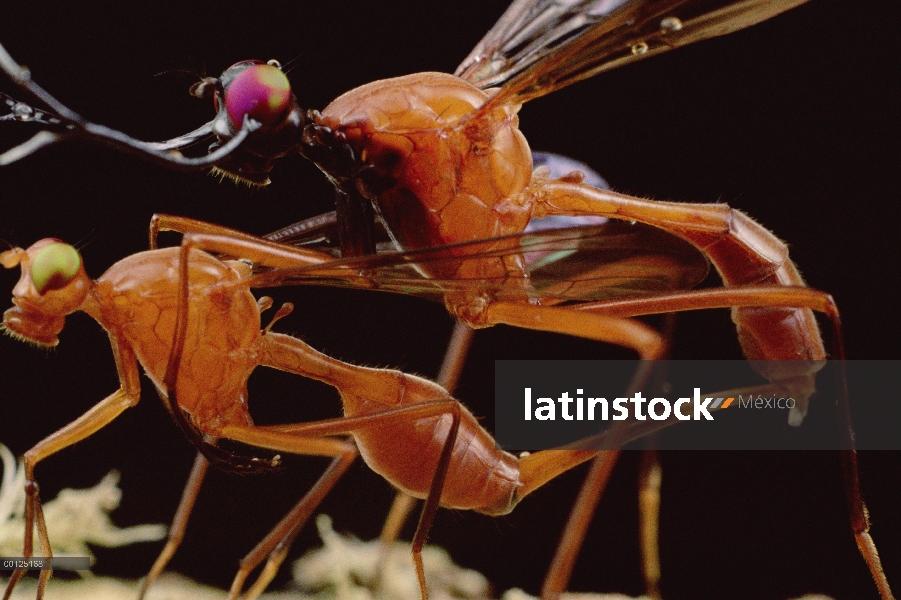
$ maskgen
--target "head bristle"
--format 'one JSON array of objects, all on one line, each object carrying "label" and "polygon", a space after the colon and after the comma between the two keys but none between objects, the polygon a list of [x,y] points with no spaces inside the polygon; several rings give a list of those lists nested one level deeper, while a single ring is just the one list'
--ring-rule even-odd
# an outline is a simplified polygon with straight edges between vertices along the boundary
[{"label": "head bristle", "polygon": [[9,328],[4,324],[0,323],[0,332],[9,336],[17,340],[39,348],[52,349],[58,345],[58,340],[51,343],[44,342],[30,338],[15,331]]},{"label": "head bristle", "polygon": [[270,182],[262,183],[258,183],[230,172],[224,170],[216,166],[213,166],[209,174],[219,178],[220,182],[226,179],[233,181],[237,185],[244,184],[251,188],[264,187]]}]

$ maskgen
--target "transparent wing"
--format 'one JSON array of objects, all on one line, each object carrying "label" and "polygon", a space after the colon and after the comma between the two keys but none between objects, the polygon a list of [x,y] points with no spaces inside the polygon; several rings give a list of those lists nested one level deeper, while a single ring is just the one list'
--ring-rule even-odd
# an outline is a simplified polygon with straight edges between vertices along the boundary
[{"label": "transparent wing", "polygon": [[[614,220],[602,224],[534,232],[407,252],[391,252],[351,259],[337,259],[321,265],[258,272],[254,277],[253,286],[318,285],[372,289],[409,294],[440,300],[445,293],[459,291],[485,294],[495,300],[541,299],[545,304],[572,301],[596,301],[619,297],[638,296],[692,288],[706,277],[709,267],[706,257],[690,244],[661,230],[646,225]],[[521,253],[525,262],[527,276],[506,272],[491,277],[440,279],[423,276],[421,272],[440,271],[443,264],[457,265],[464,261],[500,258]]]},{"label": "transparent wing", "polygon": [[525,102],[601,72],[681,46],[748,27],[801,4],[808,0],[515,0],[498,21],[457,69],[455,74],[482,88],[502,86],[502,90],[488,103],[493,106]]}]

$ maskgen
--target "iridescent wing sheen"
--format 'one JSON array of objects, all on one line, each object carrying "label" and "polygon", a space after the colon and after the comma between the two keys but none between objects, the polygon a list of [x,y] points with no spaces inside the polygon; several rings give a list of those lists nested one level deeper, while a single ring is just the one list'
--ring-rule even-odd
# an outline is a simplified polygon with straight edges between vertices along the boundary
[{"label": "iridescent wing sheen", "polygon": [[486,106],[522,103],[599,73],[697,41],[730,33],[763,21],[803,3],[808,0],[515,0],[454,73],[481,88],[502,87]]},{"label": "iridescent wing sheen", "polygon": [[[623,297],[644,296],[692,288],[705,278],[709,269],[708,261],[699,250],[677,237],[651,226],[611,219],[605,223],[533,232],[406,252],[387,252],[359,258],[339,259],[315,266],[259,272],[254,275],[253,287],[293,285],[326,285],[338,287],[354,287],[402,293],[442,300],[443,294],[456,291],[482,294],[494,300],[511,301],[537,299],[546,304],[580,301],[596,301]],[[435,279],[421,273],[438,270],[443,265],[456,265],[464,261],[497,259],[522,254],[526,267],[526,277],[511,272],[475,278]]]}]

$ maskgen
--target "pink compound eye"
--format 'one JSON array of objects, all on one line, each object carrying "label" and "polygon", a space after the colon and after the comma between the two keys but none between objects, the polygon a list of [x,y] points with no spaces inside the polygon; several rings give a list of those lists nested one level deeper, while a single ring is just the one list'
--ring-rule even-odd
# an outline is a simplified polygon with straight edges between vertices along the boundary
[{"label": "pink compound eye", "polygon": [[234,127],[240,130],[245,114],[265,125],[270,124],[282,116],[290,103],[291,93],[290,85],[287,78],[281,70],[268,64],[256,64],[245,69],[230,82],[225,93],[225,102],[228,115]]}]

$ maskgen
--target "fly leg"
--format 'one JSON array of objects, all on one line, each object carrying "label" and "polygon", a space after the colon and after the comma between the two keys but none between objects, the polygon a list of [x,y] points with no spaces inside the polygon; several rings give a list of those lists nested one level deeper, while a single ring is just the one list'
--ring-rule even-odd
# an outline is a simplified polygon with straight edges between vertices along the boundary
[{"label": "fly leg", "polygon": [[[645,440],[645,446],[642,455],[638,479],[639,537],[643,574],[645,582],[645,595],[654,600],[661,600],[660,584],[661,570],[659,547],[659,518],[661,498],[662,468],[657,447],[658,434],[651,434]],[[662,332],[667,342],[666,359],[670,358],[671,343],[676,328],[676,313],[666,313],[665,322]],[[651,391],[661,391],[665,386],[666,366],[654,372],[649,381]]]},{"label": "fly leg", "polygon": [[662,355],[664,346],[662,338],[654,329],[637,320],[588,312],[579,313],[567,308],[552,307],[506,302],[497,302],[487,305],[479,325],[505,324],[528,329],[565,334],[617,345],[635,350],[642,361],[651,361],[659,359]]},{"label": "fly leg", "polygon": [[[295,251],[290,254],[295,261],[289,266],[299,266],[303,264],[317,264],[334,260],[335,257],[325,253],[303,248],[297,248],[270,241],[236,230],[190,218],[160,214],[153,214],[148,230],[149,240],[149,247],[153,249],[157,248],[157,236],[164,231],[173,231],[184,234],[203,234],[220,236],[234,240],[239,240],[247,244],[259,243],[265,248],[278,248]],[[241,254],[238,258],[251,258]],[[266,262],[266,266],[278,266]]]},{"label": "fly leg", "polygon": [[289,549],[315,509],[349,468],[359,453],[355,449],[336,457],[313,487],[251,552],[241,559],[239,570],[234,579],[229,592],[228,600],[237,600],[243,589],[247,577],[266,558],[266,563],[262,571],[244,597],[244,600],[254,600],[261,594],[272,580],[286,557]]},{"label": "fly leg", "polygon": [[[474,330],[464,323],[456,321],[436,382],[449,393],[453,393],[456,387],[472,341]],[[391,545],[396,541],[409,514],[415,505],[416,499],[402,492],[398,491],[380,535],[380,541],[385,551],[379,562],[383,564]],[[381,572],[380,567],[377,572]]]},{"label": "fly leg", "polygon": [[[302,454],[326,454],[337,440],[325,436],[348,434],[361,429],[449,414],[453,417],[451,426],[444,443],[413,543],[413,558],[423,600],[428,598],[421,555],[432,521],[437,510],[460,422],[460,405],[455,399],[429,401],[388,409],[371,415],[341,418],[307,424],[262,427],[228,426],[221,431],[223,437],[244,443],[277,451]],[[281,533],[277,529],[247,557],[264,555],[262,547],[270,537],[275,538]],[[306,507],[306,517],[316,507]],[[289,535],[283,537],[289,545],[293,538]],[[229,598],[237,598],[234,586]],[[295,533],[301,524],[291,524]],[[258,591],[256,584],[251,592]],[[280,526],[287,524],[285,519]],[[347,445],[351,442],[340,442]]]},{"label": "fly leg", "polygon": [[[416,505],[417,499],[401,491],[398,491],[387,516],[379,537],[380,547],[380,554],[375,571],[375,578],[371,585],[373,589],[380,590],[381,581],[391,550],[410,514]],[[474,334],[474,330],[463,322],[456,321],[436,382],[447,391],[452,394],[457,386]]]},{"label": "fly leg", "polygon": [[642,558],[642,569],[645,581],[646,595],[655,600],[660,600],[661,596],[659,585],[661,574],[659,551],[659,525],[660,493],[662,478],[662,469],[657,451],[652,448],[647,448],[643,452],[639,476],[639,491],[640,543]]},{"label": "fly leg", "polygon": [[196,457],[187,481],[178,507],[168,532],[166,544],[142,583],[137,600],[143,600],[151,586],[159,578],[174,555],[183,540],[188,522],[209,466],[209,461],[202,453],[198,453]]},{"label": "fly leg", "polygon": [[[641,387],[649,375],[649,362],[662,358],[666,350],[663,337],[651,328],[637,320],[586,312],[579,313],[566,308],[549,307],[498,302],[488,305],[484,312],[488,324],[503,323],[526,328],[567,334],[620,345],[635,350],[643,361],[630,387]],[[593,514],[619,456],[620,443],[617,434],[624,429],[620,426],[612,428],[613,441],[609,447],[614,449],[601,451],[594,460],[573,509],[543,587],[542,599],[557,598],[567,586],[575,559],[582,544]],[[592,457],[593,453],[577,452],[562,450],[550,450],[525,457],[521,462],[523,489],[521,496],[526,495],[560,473]],[[590,314],[594,319],[584,319]]]},{"label": "fly leg", "polygon": [[472,342],[474,330],[464,323],[456,321],[436,382],[447,391],[452,394],[456,388]]},{"label": "fly leg", "polygon": [[[428,417],[450,415],[451,423],[443,443],[413,542],[413,558],[422,597],[427,598],[426,586],[421,552],[439,505],[461,418],[461,405],[443,390],[430,383],[422,389],[405,376],[397,377],[392,372],[354,367],[327,357],[294,338],[278,334],[269,334],[265,364],[277,368],[323,381],[337,388],[343,395],[359,393],[371,398],[387,398],[404,397],[408,394],[418,397],[424,389],[443,394],[446,398],[438,400],[415,399],[409,404],[391,407],[369,415],[342,418],[311,425],[279,426],[255,429],[268,431],[275,435],[332,435],[352,433],[363,428],[409,422]],[[253,442],[250,438],[237,440],[271,449],[263,437]],[[235,440],[236,432],[227,429],[222,434]]]},{"label": "fly leg", "polygon": [[[39,488],[34,475],[35,466],[41,461],[65,448],[85,439],[111,422],[125,410],[136,405],[140,396],[139,374],[136,359],[131,349],[124,346],[111,336],[111,343],[120,380],[120,389],[97,404],[79,418],[47,437],[25,453],[23,458],[26,483],[25,527],[23,557],[33,556],[33,535],[36,526],[42,551],[46,557],[52,557],[51,545],[39,497]],[[2,600],[9,600],[17,583],[26,571],[20,569],[12,572]],[[42,570],[39,578],[37,600],[42,600],[52,570]]]},{"label": "fly leg", "polygon": [[[685,239],[707,255],[728,287],[769,285],[802,287],[806,284],[789,257],[787,246],[769,231],[742,213],[723,204],[698,204],[665,202],[639,199],[577,183],[536,178],[530,187],[535,203],[534,216],[567,215],[593,215],[642,222],[662,229]],[[790,414],[790,423],[798,426],[806,413],[806,399],[812,394],[815,371],[803,370],[793,373],[791,363],[774,361],[823,361],[826,355],[816,320],[810,309],[789,304],[770,303],[763,306],[757,305],[733,307],[732,314],[744,354],[756,369],[765,369],[761,374],[771,380],[793,381],[793,396],[800,401]]]},{"label": "fly leg", "polygon": [[[617,300],[582,304],[571,307],[575,310],[611,316],[629,316],[714,308],[732,308],[734,316],[738,309],[760,310],[763,315],[768,308],[782,308],[792,311],[816,311],[825,314],[831,322],[836,338],[836,359],[844,360],[839,313],[834,301],[829,294],[804,287],[767,285],[769,286],[743,286],[675,293],[646,298]],[[874,542],[870,534],[866,506],[860,490],[857,460],[846,390],[843,383],[841,394],[843,428],[841,433],[843,445],[850,449],[842,451],[846,493],[849,505],[851,527],[858,547],[868,567],[883,600],[894,598],[891,591]],[[784,380],[771,375],[771,387],[779,393],[793,394],[807,389],[808,398],[813,392],[812,379],[822,366],[822,360],[798,360],[798,365],[807,373],[789,372]],[[640,435],[626,435],[630,440],[650,432],[641,430]],[[579,447],[610,447],[603,445],[580,445]],[[765,339],[762,331],[759,339]]]},{"label": "fly leg", "polygon": [[[169,530],[166,544],[142,583],[139,593],[138,600],[142,600],[153,583],[159,578],[174,555],[183,540],[187,526],[209,466],[210,462],[200,451],[196,457],[187,481],[178,507]],[[261,313],[269,309],[272,305],[272,298],[264,296],[258,300],[258,306]],[[274,317],[265,330],[268,331],[277,320],[289,313],[291,309],[290,305],[281,309]],[[205,442],[211,445],[216,445],[216,439],[206,438]],[[155,235],[151,234],[151,243],[155,243]]]},{"label": "fly leg", "polygon": [[[449,393],[453,393],[458,383],[461,372],[473,338],[474,330],[464,323],[456,321],[436,382]],[[398,491],[380,535],[380,542],[386,551],[396,541],[409,514],[415,505],[416,499]],[[384,554],[380,563],[388,556]]]},{"label": "fly leg", "polygon": [[[149,236],[151,248],[156,247],[156,239],[160,231],[172,230],[187,234],[183,244],[182,265],[186,264],[187,248],[194,246],[252,260],[256,263],[270,267],[294,267],[304,264],[319,264],[333,260],[331,255],[306,249],[294,248],[260,239],[238,231],[190,219],[165,215],[154,215],[151,221]],[[450,383],[458,379],[471,335],[471,329],[460,324],[455,331],[454,340],[440,377]],[[386,524],[385,540],[395,538],[407,515],[415,504],[415,500],[411,498],[404,499],[399,496],[396,510],[392,512],[393,517]],[[259,586],[265,575],[261,575],[253,589],[262,589],[266,585]],[[179,323],[177,331],[184,331],[187,323]],[[247,577],[243,567],[238,577]],[[347,276],[347,270],[337,270],[343,276]],[[239,586],[244,584],[236,578],[235,584]],[[287,549],[291,542],[282,545]],[[180,344],[176,340],[175,349]],[[253,284],[252,279],[246,283]],[[270,570],[267,564],[266,572]]]},{"label": "fly leg", "polygon": [[[566,460],[567,455],[572,455],[575,459],[586,454],[597,453],[574,504],[542,588],[542,600],[557,600],[567,587],[575,562],[600,499],[619,454],[618,448],[643,437],[656,433],[662,429],[680,422],[676,417],[661,421],[625,421],[599,434],[571,444],[562,449],[540,452],[523,459],[524,464],[531,456],[547,456],[552,461]],[[648,596],[654,598],[654,590],[660,598],[658,585],[660,570],[657,547],[660,471],[656,459],[649,459],[643,465],[640,492],[641,527],[643,564]],[[779,385],[770,384],[748,389],[739,389],[716,393],[715,397],[729,397],[748,392],[767,394],[785,392],[785,388]]]},{"label": "fly leg", "polygon": [[[375,414],[337,419],[296,428],[268,428],[226,423],[219,427],[215,435],[254,446],[300,454],[340,457],[357,450],[351,442],[327,437],[351,433],[358,429],[444,415],[451,416],[450,429],[445,438],[413,544],[413,556],[423,600],[427,597],[421,551],[440,501],[462,414],[461,405],[435,384],[389,371],[356,367],[327,357],[296,338],[266,331],[262,338],[260,364],[322,381],[337,388],[344,397],[355,393],[372,399],[419,397],[426,393],[439,394],[444,399],[431,401],[420,398],[411,405],[388,408]],[[189,258],[191,250],[197,248],[247,258],[259,264],[273,267],[296,266],[299,257],[310,259],[307,253],[243,235],[238,237],[199,233],[185,235],[180,249],[178,307],[172,346],[164,381],[173,410],[178,412],[178,374],[188,328],[189,278]],[[270,540],[290,538],[294,523],[286,523],[287,533],[274,532]],[[253,276],[240,280],[241,285],[253,287]],[[250,562],[263,556],[262,551],[250,554]],[[239,574],[235,584],[239,588],[246,576]],[[407,391],[407,382],[414,387]],[[237,597],[234,588],[230,596]]]},{"label": "fly leg", "polygon": [[[230,591],[229,598],[234,599],[238,597],[249,574],[269,555],[269,561],[250,592],[252,598],[259,595],[272,578],[285,557],[288,548],[311,513],[344,473],[358,453],[352,441],[323,437],[319,438],[302,438],[295,441],[294,451],[301,454],[330,456],[336,459],[317,483],[267,537],[243,559]],[[180,412],[177,395],[178,387],[178,376],[188,328],[188,303],[190,299],[189,278],[189,257],[192,246],[188,237],[182,247],[179,264],[178,310],[170,354],[164,379],[168,400],[176,417],[182,417],[186,428],[193,427]],[[198,459],[198,477],[189,482],[178,514],[183,529],[206,469],[206,461]],[[293,339],[270,332],[271,327],[277,320],[290,313],[294,306],[287,304],[276,313],[272,323],[263,330],[260,339],[265,347],[278,346],[280,338]],[[271,298],[265,297],[258,300],[258,307],[261,312],[272,305]],[[155,242],[155,231],[159,231],[156,217],[151,226],[151,245]],[[164,553],[161,560],[168,560]],[[244,241],[251,236],[243,236]],[[241,283],[247,285],[245,278]],[[206,224],[194,222],[202,226]]]},{"label": "fly leg", "polygon": [[[348,469],[359,454],[358,450],[336,457],[317,482],[297,504],[250,553],[241,560],[239,570],[234,579],[229,592],[229,600],[236,600],[240,595],[249,574],[267,557],[266,563],[262,571],[245,596],[243,600],[253,600],[263,593],[276,574],[287,555],[288,551],[316,508]],[[265,334],[269,335],[274,324],[293,310],[293,305],[287,304],[282,306],[264,330]],[[264,304],[268,308],[272,302],[271,298],[264,297],[259,300],[262,309]]]},{"label": "fly leg", "polygon": [[[247,598],[254,598],[261,593],[283,561],[289,546],[309,516],[348,468],[358,453],[352,441],[325,437],[311,437],[293,436],[290,451],[300,454],[332,457],[336,458],[317,483],[267,537],[242,560],[240,569],[233,583],[229,598],[238,598],[249,573],[260,564],[264,558],[269,557],[268,563],[250,591]],[[239,434],[235,437],[228,434],[230,430],[242,428],[234,426],[227,426],[221,436],[253,444]],[[199,480],[196,486],[189,485],[184,496],[195,495],[199,486]],[[176,381],[172,381],[169,394],[175,399]],[[252,431],[257,428],[243,428]]]}]

